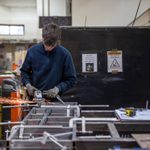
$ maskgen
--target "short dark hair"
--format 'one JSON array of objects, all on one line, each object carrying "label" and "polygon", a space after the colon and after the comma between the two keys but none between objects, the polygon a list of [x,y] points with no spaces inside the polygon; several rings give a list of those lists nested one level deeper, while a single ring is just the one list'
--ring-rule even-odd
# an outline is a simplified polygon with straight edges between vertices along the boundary
[{"label": "short dark hair", "polygon": [[45,45],[53,45],[51,46],[55,45],[60,38],[61,31],[59,26],[58,25],[53,23],[51,23],[44,25],[44,26],[42,30],[42,35],[44,42]]}]

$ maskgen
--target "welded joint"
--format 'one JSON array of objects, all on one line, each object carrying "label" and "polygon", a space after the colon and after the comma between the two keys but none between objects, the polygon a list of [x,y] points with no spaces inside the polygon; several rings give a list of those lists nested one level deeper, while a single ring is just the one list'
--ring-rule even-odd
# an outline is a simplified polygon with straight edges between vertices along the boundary
[{"label": "welded joint", "polygon": [[46,144],[48,137],[49,139],[49,140],[53,142],[61,148],[61,150],[67,150],[67,147],[62,145],[62,144],[59,143],[57,138],[53,135],[49,134],[48,132],[44,131],[43,134],[43,138],[42,142],[41,140],[42,144]]}]

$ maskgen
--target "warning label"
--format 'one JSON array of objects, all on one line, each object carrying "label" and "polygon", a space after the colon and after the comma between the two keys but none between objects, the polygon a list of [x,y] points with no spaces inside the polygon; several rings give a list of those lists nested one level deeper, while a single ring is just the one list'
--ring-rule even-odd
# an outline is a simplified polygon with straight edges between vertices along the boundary
[{"label": "warning label", "polygon": [[120,67],[120,66],[117,60],[115,59],[114,59],[110,67],[111,68],[115,69]]},{"label": "warning label", "polygon": [[114,50],[116,51],[112,50],[114,51],[107,51],[107,71],[110,72],[122,72],[123,71],[122,62],[122,51],[120,51]]}]

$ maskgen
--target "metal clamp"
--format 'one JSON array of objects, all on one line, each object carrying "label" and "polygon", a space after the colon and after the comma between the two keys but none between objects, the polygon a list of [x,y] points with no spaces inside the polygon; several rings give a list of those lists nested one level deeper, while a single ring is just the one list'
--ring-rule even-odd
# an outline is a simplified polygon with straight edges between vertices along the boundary
[{"label": "metal clamp", "polygon": [[83,117],[81,118],[73,118],[69,120],[69,127],[72,128],[74,127],[74,121],[76,124],[78,120],[79,121],[82,123],[82,132],[86,132],[86,122],[89,121],[97,121],[95,122],[100,121],[114,121],[112,122],[117,121],[117,118],[87,118]]}]

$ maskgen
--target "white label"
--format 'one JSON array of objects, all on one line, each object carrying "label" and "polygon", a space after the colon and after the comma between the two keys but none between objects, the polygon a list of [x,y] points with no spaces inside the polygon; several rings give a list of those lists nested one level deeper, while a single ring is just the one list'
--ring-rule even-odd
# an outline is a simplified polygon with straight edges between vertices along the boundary
[{"label": "white label", "polygon": [[82,72],[92,73],[93,72],[97,72],[97,54],[82,54]]}]

